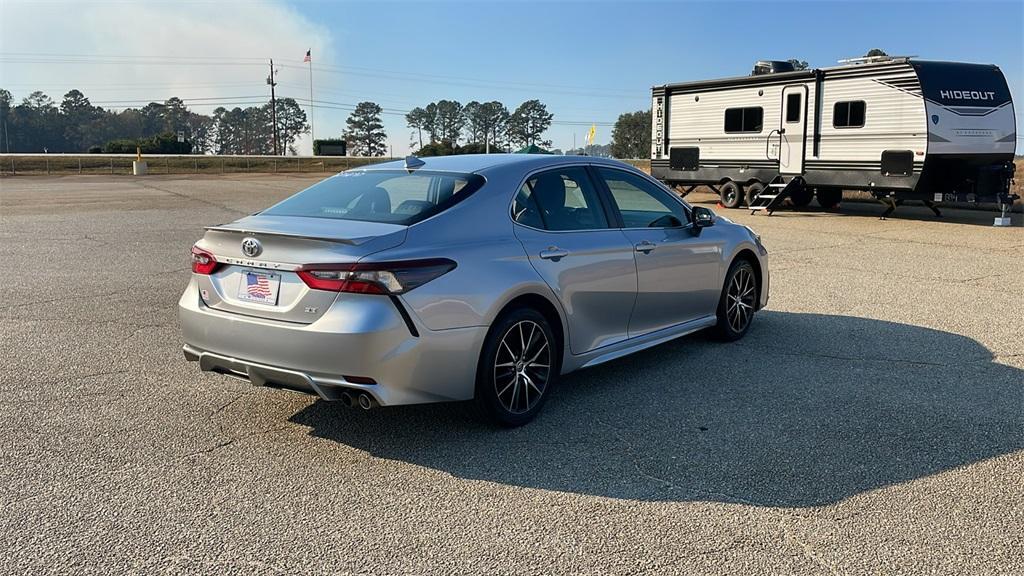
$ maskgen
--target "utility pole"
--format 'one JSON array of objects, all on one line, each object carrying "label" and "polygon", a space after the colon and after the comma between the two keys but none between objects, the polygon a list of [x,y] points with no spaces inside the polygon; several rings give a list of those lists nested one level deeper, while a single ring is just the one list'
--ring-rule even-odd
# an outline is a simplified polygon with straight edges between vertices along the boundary
[{"label": "utility pole", "polygon": [[275,89],[276,83],[274,79],[275,70],[274,70],[272,57],[270,60],[270,75],[267,79],[267,84],[269,84],[271,88],[272,121],[273,127],[273,147],[275,156],[279,156],[278,127],[276,109],[276,102]]}]

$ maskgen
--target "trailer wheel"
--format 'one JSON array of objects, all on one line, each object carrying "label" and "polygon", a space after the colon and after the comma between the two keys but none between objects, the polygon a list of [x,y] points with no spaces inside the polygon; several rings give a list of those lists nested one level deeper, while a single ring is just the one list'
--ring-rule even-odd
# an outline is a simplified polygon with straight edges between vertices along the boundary
[{"label": "trailer wheel", "polygon": [[728,181],[719,187],[720,193],[720,199],[721,203],[724,207],[732,209],[737,208],[740,206],[743,200],[743,191],[741,186],[735,182],[731,181]]},{"label": "trailer wheel", "polygon": [[818,205],[824,209],[828,210],[837,208],[842,199],[842,190],[838,188],[817,188],[816,195]]},{"label": "trailer wheel", "polygon": [[789,198],[793,206],[799,208],[805,207],[810,204],[811,201],[814,197],[814,191],[810,187],[802,186],[792,193]]},{"label": "trailer wheel", "polygon": [[745,197],[746,205],[750,207],[753,203],[753,201],[764,189],[764,185],[760,182],[755,181],[751,183],[746,186]]}]

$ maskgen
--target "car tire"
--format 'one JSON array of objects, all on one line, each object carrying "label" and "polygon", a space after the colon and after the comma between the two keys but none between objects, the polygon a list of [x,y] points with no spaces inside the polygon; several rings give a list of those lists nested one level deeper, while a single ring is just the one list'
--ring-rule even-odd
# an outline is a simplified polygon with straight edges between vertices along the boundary
[{"label": "car tire", "polygon": [[719,187],[720,197],[721,204],[726,208],[734,209],[740,207],[744,199],[742,187],[737,183],[733,181],[728,181]]},{"label": "car tire", "polygon": [[842,198],[842,190],[838,188],[818,188],[815,195],[819,206],[825,210],[829,210],[837,208],[841,202]]},{"label": "car tire", "polygon": [[718,321],[714,328],[714,333],[722,341],[734,341],[743,337],[749,329],[756,311],[759,297],[759,288],[756,274],[749,260],[739,259],[732,263],[725,278],[717,310]]},{"label": "car tire", "polygon": [[501,426],[514,427],[523,425],[534,419],[551,393],[560,371],[560,349],[546,318],[532,308],[515,308],[504,313],[492,324],[485,341],[478,364],[475,398],[478,409],[484,418]]},{"label": "car tire", "polygon": [[748,184],[745,188],[745,200],[747,207],[751,206],[754,200],[764,189],[764,185],[760,182],[755,182]]}]

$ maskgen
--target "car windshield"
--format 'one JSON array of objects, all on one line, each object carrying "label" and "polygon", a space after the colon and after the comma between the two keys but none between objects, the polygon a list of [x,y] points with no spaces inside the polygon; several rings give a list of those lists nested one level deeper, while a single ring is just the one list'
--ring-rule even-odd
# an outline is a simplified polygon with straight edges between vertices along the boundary
[{"label": "car windshield", "polygon": [[330,218],[410,225],[443,211],[457,203],[480,187],[485,180],[479,175],[443,172],[359,170],[341,173],[316,184],[263,211],[264,215]]}]

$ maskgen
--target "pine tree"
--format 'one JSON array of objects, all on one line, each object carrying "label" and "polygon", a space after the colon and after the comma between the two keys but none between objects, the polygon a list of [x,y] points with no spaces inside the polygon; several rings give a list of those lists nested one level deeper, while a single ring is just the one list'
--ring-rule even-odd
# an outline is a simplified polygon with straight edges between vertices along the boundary
[{"label": "pine tree", "polygon": [[382,108],[374,102],[365,101],[359,103],[346,121],[347,127],[345,134],[349,150],[353,155],[364,156],[383,156],[387,151],[386,136],[380,116]]}]

